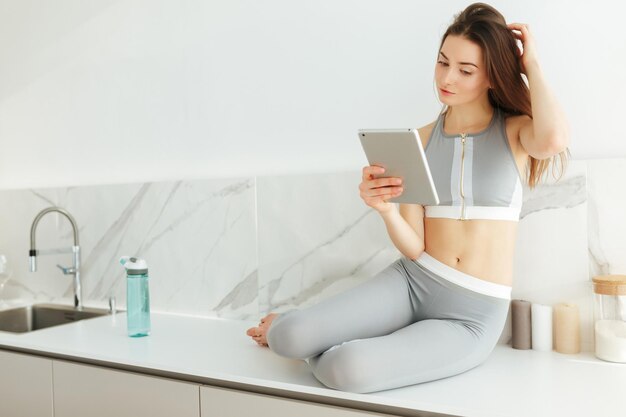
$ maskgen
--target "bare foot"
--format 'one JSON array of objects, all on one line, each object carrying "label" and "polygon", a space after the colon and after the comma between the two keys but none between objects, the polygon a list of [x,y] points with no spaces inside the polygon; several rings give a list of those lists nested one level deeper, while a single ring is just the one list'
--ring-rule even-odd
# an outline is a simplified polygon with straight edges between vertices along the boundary
[{"label": "bare foot", "polygon": [[266,335],[270,327],[271,323],[278,315],[277,313],[271,313],[266,316],[260,320],[260,324],[256,327],[249,328],[246,333],[246,334],[250,336],[261,346],[268,346]]}]

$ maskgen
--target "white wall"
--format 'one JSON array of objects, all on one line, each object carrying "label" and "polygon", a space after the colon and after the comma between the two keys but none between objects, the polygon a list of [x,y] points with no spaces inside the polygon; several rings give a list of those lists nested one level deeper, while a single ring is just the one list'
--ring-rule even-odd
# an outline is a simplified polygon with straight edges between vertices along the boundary
[{"label": "white wall", "polygon": [[[226,1],[168,0],[0,0],[0,188],[15,188],[327,171],[359,169],[366,162],[355,133],[361,127],[421,126],[434,120],[440,107],[432,82],[438,43],[452,17],[472,1],[276,0],[230,0]],[[575,159],[626,156],[626,137],[617,111],[623,111],[626,88],[622,74],[626,64],[626,44],[621,27],[624,3],[607,0],[588,2],[530,0],[524,1],[490,1],[511,22],[527,22],[536,37],[539,56],[546,76],[571,120],[572,132],[570,151]]]}]

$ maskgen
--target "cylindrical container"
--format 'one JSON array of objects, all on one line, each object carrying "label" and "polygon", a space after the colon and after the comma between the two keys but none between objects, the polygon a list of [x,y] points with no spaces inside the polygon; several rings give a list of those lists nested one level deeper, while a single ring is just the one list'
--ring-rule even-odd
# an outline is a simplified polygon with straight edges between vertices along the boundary
[{"label": "cylindrical container", "polygon": [[580,327],[579,310],[577,305],[568,303],[560,303],[553,306],[554,338],[554,348],[558,353],[573,354],[580,352]]},{"label": "cylindrical container", "polygon": [[626,363],[626,275],[603,275],[593,277],[594,301],[594,313],[595,353],[597,357],[603,360],[614,362]]},{"label": "cylindrical container", "polygon": [[148,269],[145,260],[126,256],[119,260],[125,266],[127,274],[127,328],[128,336],[133,337],[140,337],[149,335],[151,328],[150,314],[149,285]]},{"label": "cylindrical container", "polygon": [[553,347],[553,328],[552,324],[553,316],[552,306],[533,303],[531,307],[532,347],[533,350],[544,351],[552,351]]},{"label": "cylindrical container", "polygon": [[513,299],[511,303],[512,333],[512,347],[516,349],[530,349],[532,345],[531,318],[531,302],[524,300]]}]

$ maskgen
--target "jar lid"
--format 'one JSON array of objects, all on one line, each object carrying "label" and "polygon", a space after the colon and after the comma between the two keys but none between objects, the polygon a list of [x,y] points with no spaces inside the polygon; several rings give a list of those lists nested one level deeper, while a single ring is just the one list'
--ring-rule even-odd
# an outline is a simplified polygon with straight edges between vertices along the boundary
[{"label": "jar lid", "polygon": [[626,275],[614,275],[606,275],[594,276],[592,280],[594,284],[594,292],[598,294],[611,295],[626,295]]}]

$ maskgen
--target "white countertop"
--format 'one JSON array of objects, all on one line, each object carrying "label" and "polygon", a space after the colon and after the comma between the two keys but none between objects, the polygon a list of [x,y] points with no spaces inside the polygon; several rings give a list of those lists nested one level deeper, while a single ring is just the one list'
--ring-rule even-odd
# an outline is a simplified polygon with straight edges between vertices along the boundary
[{"label": "white countertop", "polygon": [[626,415],[626,407],[620,403],[626,384],[626,364],[616,364],[597,360],[591,351],[575,355],[514,349],[507,345],[498,345],[485,363],[469,371],[453,377],[402,388],[368,394],[355,394],[326,388],[314,378],[305,362],[283,358],[258,345],[244,333],[259,322],[196,317],[152,312],[152,333],[149,337],[131,338],[126,336],[126,317],[124,313],[96,318],[22,334],[0,332],[0,348],[29,351],[34,353],[96,363],[114,364],[126,369],[149,371],[213,385],[222,380],[228,386],[243,384],[242,389],[253,390],[258,387],[260,392],[272,392],[286,396],[339,404],[391,406],[389,413],[401,411],[397,408],[426,411],[465,416],[522,416],[526,417],[557,416],[613,416]]}]

